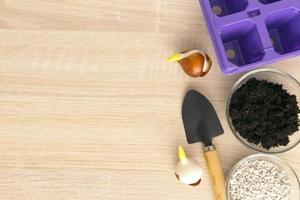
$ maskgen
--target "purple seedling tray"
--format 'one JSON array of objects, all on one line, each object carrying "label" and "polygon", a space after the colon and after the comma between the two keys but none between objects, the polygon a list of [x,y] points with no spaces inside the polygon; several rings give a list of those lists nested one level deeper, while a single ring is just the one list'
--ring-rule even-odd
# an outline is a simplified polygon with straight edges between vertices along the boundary
[{"label": "purple seedling tray", "polygon": [[295,56],[300,55],[300,0],[200,0],[202,9],[221,69],[226,74],[235,74],[250,70],[264,65],[270,63]]}]

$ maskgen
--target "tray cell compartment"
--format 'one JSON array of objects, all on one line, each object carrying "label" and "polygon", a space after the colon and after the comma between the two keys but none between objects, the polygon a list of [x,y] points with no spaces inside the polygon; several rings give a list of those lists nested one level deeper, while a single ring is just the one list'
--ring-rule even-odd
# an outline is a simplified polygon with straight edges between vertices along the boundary
[{"label": "tray cell compartment", "polygon": [[256,25],[252,21],[248,20],[229,25],[223,27],[221,31],[221,37],[226,55],[229,62],[241,67],[242,66],[260,61],[264,58],[265,52]]},{"label": "tray cell compartment", "polygon": [[293,8],[289,9],[288,9],[273,13],[268,16],[266,20],[266,24],[269,34],[271,40],[275,51],[280,54],[284,54],[299,50],[300,50],[300,12]]},{"label": "tray cell compartment", "polygon": [[248,5],[249,4],[247,0],[209,0],[211,7],[212,10],[215,15],[221,17],[229,15],[240,12],[246,10],[246,9]]}]

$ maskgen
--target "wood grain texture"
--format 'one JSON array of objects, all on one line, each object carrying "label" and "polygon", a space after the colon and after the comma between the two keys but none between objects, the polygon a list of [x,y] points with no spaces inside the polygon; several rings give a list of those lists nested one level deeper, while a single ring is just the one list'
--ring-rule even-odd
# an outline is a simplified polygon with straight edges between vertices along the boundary
[{"label": "wood grain texture", "polygon": [[[239,159],[247,155],[254,153],[240,144],[231,134],[225,119],[225,109],[226,99],[232,85],[239,76],[228,77],[220,73],[197,0],[110,0],[50,0],[46,1],[32,0],[1,0],[0,5],[0,194],[0,199],[11,200],[116,200],[189,199],[214,200],[208,177],[201,144],[186,145],[180,112],[183,95],[189,87],[201,91],[213,102],[224,126],[225,135],[215,139],[226,174]],[[203,79],[191,79],[184,74],[178,65],[165,63],[165,59],[172,53],[192,48],[202,49],[213,57],[214,65],[212,71]],[[183,144],[191,155],[203,166],[205,173],[201,187],[190,187],[179,184],[174,176],[174,166],[177,161],[176,152],[177,144]],[[300,81],[299,57],[271,65],[294,75]],[[288,161],[300,176],[300,160],[297,156],[300,152],[300,145],[291,151],[279,156]]]}]

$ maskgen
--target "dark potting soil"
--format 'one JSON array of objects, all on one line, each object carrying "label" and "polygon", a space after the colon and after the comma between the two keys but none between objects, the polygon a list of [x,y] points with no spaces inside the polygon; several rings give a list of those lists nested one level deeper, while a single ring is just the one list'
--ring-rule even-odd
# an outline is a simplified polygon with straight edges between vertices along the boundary
[{"label": "dark potting soil", "polygon": [[232,96],[229,108],[229,114],[231,118],[233,126],[238,133],[249,142],[261,146],[266,149],[270,149],[271,147],[286,146],[290,141],[288,137],[299,130],[299,121],[298,114],[300,113],[296,96],[290,94],[284,89],[282,85],[263,80],[259,80],[255,78],[250,79],[235,92]]}]

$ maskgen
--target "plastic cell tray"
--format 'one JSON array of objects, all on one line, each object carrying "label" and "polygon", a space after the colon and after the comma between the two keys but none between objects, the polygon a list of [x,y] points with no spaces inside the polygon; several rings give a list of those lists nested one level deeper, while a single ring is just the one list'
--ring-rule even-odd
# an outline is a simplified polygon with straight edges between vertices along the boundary
[{"label": "plastic cell tray", "polygon": [[208,28],[214,47],[221,69],[226,74],[235,74],[250,70],[264,65],[294,56],[300,55],[300,0],[200,0],[202,11],[207,24]]}]

